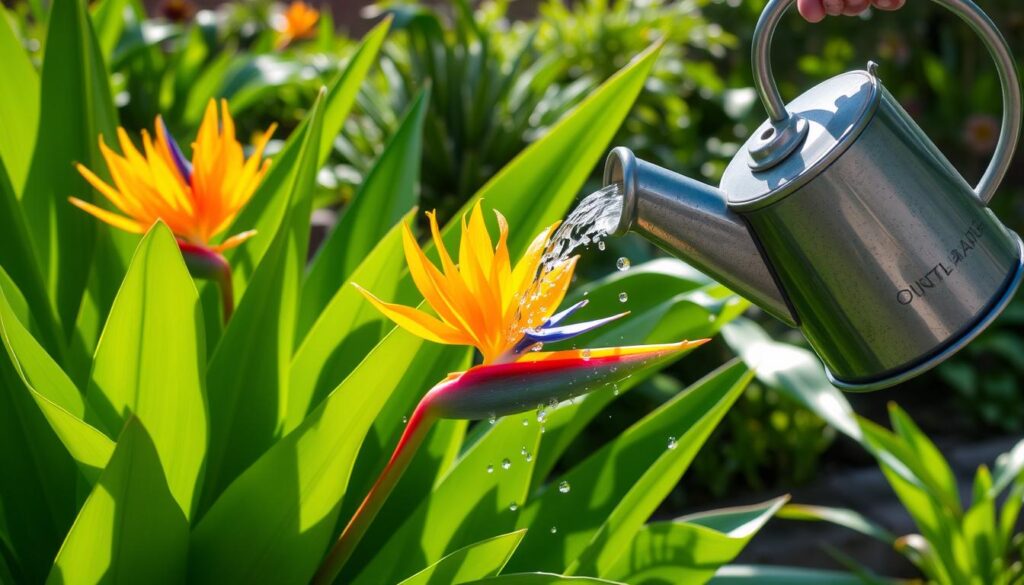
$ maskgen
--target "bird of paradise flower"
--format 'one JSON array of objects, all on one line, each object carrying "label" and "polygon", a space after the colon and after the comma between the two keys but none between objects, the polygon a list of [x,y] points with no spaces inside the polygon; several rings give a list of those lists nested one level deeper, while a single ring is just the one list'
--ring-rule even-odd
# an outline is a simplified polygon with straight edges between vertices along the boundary
[{"label": "bird of paradise flower", "polygon": [[464,372],[453,373],[432,388],[417,405],[390,460],[322,564],[314,583],[333,583],[435,421],[440,418],[481,419],[524,412],[555,401],[563,401],[621,381],[639,371],[673,359],[708,340],[657,345],[542,351],[544,344],[565,340],[588,332],[628,314],[623,313],[588,322],[564,324],[587,303],[586,299],[556,313],[569,288],[578,256],[549,265],[544,256],[558,223],[538,234],[522,258],[512,266],[507,246],[508,226],[504,217],[496,211],[499,235],[496,245],[491,241],[479,200],[463,221],[457,264],[452,260],[442,240],[435,213],[426,213],[441,266],[431,263],[408,227],[403,225],[403,244],[411,278],[436,316],[410,307],[385,302],[364,289],[358,288],[375,307],[401,327],[418,336],[437,343],[474,346],[482,353],[482,363]]},{"label": "bird of paradise flower", "polygon": [[250,199],[269,168],[270,161],[263,159],[263,152],[277,125],[273,125],[256,140],[252,153],[247,159],[235,134],[235,126],[225,101],[221,101],[219,117],[216,101],[210,99],[193,145],[191,160],[187,159],[160,117],[155,118],[155,141],[147,131],[142,132],[142,152],[138,150],[122,127],[117,130],[122,155],[115,152],[99,136],[99,146],[113,184],[108,183],[82,164],[76,166],[80,174],[121,213],[117,213],[75,197],[68,198],[71,203],[112,226],[133,233],[143,233],[159,219],[167,224],[177,238],[190,270],[195,277],[216,279],[222,291],[224,318],[228,319],[233,308],[230,269],[221,252],[239,245],[256,234],[254,229],[229,236],[219,243],[214,243],[216,237],[229,227]]},{"label": "bird of paradise flower", "polygon": [[312,36],[320,15],[319,11],[301,0],[296,0],[290,4],[281,16],[277,27],[279,35],[276,43],[277,49],[283,49],[297,39],[308,38]]}]

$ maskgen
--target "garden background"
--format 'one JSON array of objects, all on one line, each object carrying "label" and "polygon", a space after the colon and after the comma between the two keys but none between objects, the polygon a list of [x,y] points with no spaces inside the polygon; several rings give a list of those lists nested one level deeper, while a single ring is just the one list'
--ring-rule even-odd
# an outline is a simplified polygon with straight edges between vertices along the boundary
[{"label": "garden background", "polygon": [[[134,136],[161,114],[173,134],[192,135],[209,97],[228,98],[242,142],[276,122],[280,126],[266,153],[275,155],[307,116],[320,90],[356,56],[362,37],[389,14],[394,20],[348,118],[316,175],[310,259],[346,211],[412,113],[423,118],[420,173],[407,178],[399,165],[376,172],[395,173],[417,184],[420,210],[436,209],[443,224],[523,150],[658,39],[666,41],[640,94],[610,144],[629,146],[639,157],[715,185],[730,157],[765,116],[751,87],[750,38],[764,2],[756,0],[521,2],[363,4],[341,0],[320,6],[320,20],[310,35],[281,48],[274,40],[281,7],[261,1],[224,4],[147,0],[147,4],[105,1],[126,10],[121,26],[98,26],[120,122]],[[819,365],[801,352],[778,371],[800,373],[791,377],[763,374],[738,398],[653,518],[666,519],[714,507],[757,503],[790,492],[795,502],[852,508],[898,535],[915,530],[910,516],[892,492],[874,457],[805,402],[824,384]],[[996,142],[1000,111],[998,79],[981,42],[952,15],[923,0],[910,0],[904,10],[808,24],[790,13],[777,36],[773,57],[782,94],[789,99],[817,82],[875,60],[883,82],[971,183],[979,177]],[[857,414],[883,425],[889,420],[888,402],[898,402],[950,461],[964,495],[970,493],[975,468],[1015,446],[1024,430],[1024,301],[1019,295],[995,325],[953,359],[920,378],[882,392],[845,396]],[[569,469],[653,410],[763,337],[758,328],[788,346],[806,347],[798,335],[753,309],[705,348],[644,381],[584,429],[583,439],[568,446],[556,469]],[[902,578],[918,575],[913,566],[878,538],[817,522],[773,519],[737,558],[741,562],[847,569],[863,565],[880,574]],[[607,241],[607,250],[582,256],[576,287],[614,279],[619,256],[638,266],[664,256],[646,241],[632,236]],[[1003,32],[1019,61],[1024,60],[1024,6],[1015,0],[982,0],[982,5]],[[993,205],[1009,228],[1024,232],[1024,166],[1015,163]],[[42,61],[39,2],[5,2],[13,27],[34,62]],[[579,195],[600,187],[600,162]],[[117,19],[117,14],[92,14],[95,19]]]}]

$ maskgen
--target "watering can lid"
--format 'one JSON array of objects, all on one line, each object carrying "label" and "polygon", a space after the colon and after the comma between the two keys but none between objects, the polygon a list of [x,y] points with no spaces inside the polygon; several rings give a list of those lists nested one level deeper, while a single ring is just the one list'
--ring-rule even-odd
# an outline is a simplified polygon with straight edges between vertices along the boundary
[{"label": "watering can lid", "polygon": [[874,73],[874,64],[869,64],[869,71],[853,71],[836,76],[817,85],[788,104],[785,109],[807,122],[807,137],[787,156],[777,164],[763,170],[755,170],[749,150],[763,143],[773,132],[771,121],[765,121],[738,151],[725,170],[720,186],[727,195],[729,206],[736,211],[750,211],[773,203],[793,192],[825,169],[853,143],[873,116],[880,98],[880,85]]}]

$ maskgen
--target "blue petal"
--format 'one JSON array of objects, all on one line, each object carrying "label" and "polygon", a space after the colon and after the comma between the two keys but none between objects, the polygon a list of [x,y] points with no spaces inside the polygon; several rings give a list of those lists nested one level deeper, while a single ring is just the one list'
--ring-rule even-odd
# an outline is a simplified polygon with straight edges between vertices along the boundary
[{"label": "blue petal", "polygon": [[162,118],[158,121],[161,125],[164,133],[167,137],[169,144],[172,157],[179,171],[184,178],[186,182],[191,182],[192,172],[192,166],[190,162],[186,160],[180,148],[164,122]]},{"label": "blue petal", "polygon": [[564,310],[548,318],[542,326],[542,328],[557,326],[564,320],[573,314],[581,308],[587,305],[589,301],[585,299],[578,302]]},{"label": "blue petal", "polygon": [[[520,353],[537,343],[550,343],[565,340],[586,333],[624,316],[629,312],[627,312],[596,320],[568,325],[560,327],[543,326],[535,329],[527,329],[524,333],[524,337],[518,342],[513,350],[514,353]],[[549,319],[547,323],[559,321],[565,317],[559,314]],[[586,301],[582,301],[565,311],[575,311]]]}]

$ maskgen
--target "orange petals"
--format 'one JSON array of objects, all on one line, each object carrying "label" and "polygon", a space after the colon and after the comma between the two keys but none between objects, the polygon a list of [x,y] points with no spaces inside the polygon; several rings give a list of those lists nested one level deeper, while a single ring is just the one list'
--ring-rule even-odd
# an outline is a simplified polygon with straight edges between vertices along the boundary
[{"label": "orange petals", "polygon": [[122,154],[115,153],[100,137],[99,145],[111,179],[110,184],[85,166],[77,165],[78,172],[102,195],[127,217],[115,214],[81,200],[73,199],[72,203],[109,224],[124,230],[139,233],[158,220],[163,220],[181,241],[219,251],[235,247],[254,235],[250,230],[228,238],[218,245],[210,245],[215,238],[232,224],[241,208],[249,201],[266,172],[270,161],[262,161],[264,149],[274,130],[274,125],[256,140],[253,155],[246,159],[241,145],[235,137],[235,126],[224,100],[219,104],[210,99],[192,149],[191,162],[184,159],[179,148],[167,131],[161,119],[157,117],[154,140],[146,130],[142,132],[140,151],[122,127],[117,129],[117,140]]},{"label": "orange petals", "polygon": [[401,305],[383,302],[361,287],[355,285],[358,290],[379,310],[399,326],[422,338],[439,343],[447,344],[464,345],[469,341],[463,333],[441,321],[416,309]]}]

